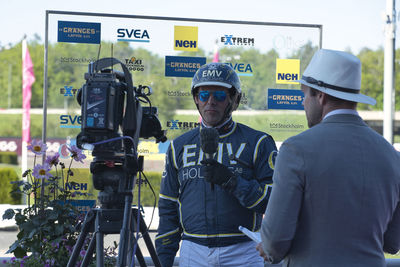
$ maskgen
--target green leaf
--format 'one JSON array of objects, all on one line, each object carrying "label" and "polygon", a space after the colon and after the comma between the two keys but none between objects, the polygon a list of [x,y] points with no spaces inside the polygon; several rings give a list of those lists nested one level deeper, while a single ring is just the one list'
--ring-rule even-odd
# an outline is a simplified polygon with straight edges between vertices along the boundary
[{"label": "green leaf", "polygon": [[58,215],[57,211],[56,211],[52,210],[54,211],[49,211],[46,215],[46,216],[48,220],[57,220],[58,216]]},{"label": "green leaf", "polygon": [[18,258],[22,258],[27,255],[27,251],[24,249],[20,247],[16,247],[14,251],[13,252],[15,256],[16,257]]},{"label": "green leaf", "polygon": [[7,209],[4,213],[2,218],[4,219],[2,220],[8,219],[12,219],[14,217],[15,213],[16,212],[12,209]]},{"label": "green leaf", "polygon": [[29,232],[28,237],[28,238],[32,239],[31,238],[39,231],[35,228],[33,229]]},{"label": "green leaf", "polygon": [[9,248],[6,253],[6,254],[8,253],[12,253],[20,244],[20,243],[18,240],[14,242]]}]

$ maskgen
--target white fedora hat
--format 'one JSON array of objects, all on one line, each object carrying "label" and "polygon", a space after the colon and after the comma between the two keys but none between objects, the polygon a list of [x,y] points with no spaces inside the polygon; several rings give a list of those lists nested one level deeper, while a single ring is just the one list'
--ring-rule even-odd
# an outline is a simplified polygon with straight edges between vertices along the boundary
[{"label": "white fedora hat", "polygon": [[340,99],[374,105],[376,104],[376,100],[360,93],[361,81],[361,62],[357,57],[345,52],[325,49],[321,49],[314,54],[301,79],[296,82],[298,82]]}]

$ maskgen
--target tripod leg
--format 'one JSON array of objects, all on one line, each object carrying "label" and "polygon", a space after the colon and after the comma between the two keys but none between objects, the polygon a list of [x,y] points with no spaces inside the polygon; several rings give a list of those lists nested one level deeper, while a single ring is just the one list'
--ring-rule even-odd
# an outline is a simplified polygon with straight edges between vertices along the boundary
[{"label": "tripod leg", "polygon": [[67,267],[74,267],[75,265],[83,245],[86,237],[89,231],[93,224],[93,220],[95,217],[95,212],[91,210],[87,214],[83,223],[82,229],[74,248],[70,258],[68,262]]},{"label": "tripod leg", "polygon": [[137,213],[140,217],[140,230],[141,232],[147,248],[149,252],[155,266],[156,267],[161,267],[161,264],[157,255],[152,241],[150,236],[148,232],[148,230],[144,220],[139,210],[137,210]]},{"label": "tripod leg", "polygon": [[118,262],[117,266],[122,267],[126,266],[127,258],[127,254],[128,246],[130,235],[129,236],[130,231],[131,217],[132,211],[131,207],[132,203],[132,198],[133,198],[131,193],[128,193],[125,197],[125,202],[123,218],[123,223],[122,227],[120,231],[120,243],[118,257]]},{"label": "tripod leg", "polygon": [[135,255],[136,253],[136,257],[141,267],[145,267],[147,266],[146,263],[144,259],[144,257],[138,245],[137,247]]},{"label": "tripod leg", "polygon": [[[161,267],[161,264],[157,255],[153,244],[149,234],[148,231],[147,227],[143,218],[139,210],[135,208],[132,210],[134,218],[137,218],[138,215],[139,217],[140,231],[145,242],[147,248],[153,261],[155,267]],[[133,219],[134,227],[136,230],[136,219]]]},{"label": "tripod leg", "polygon": [[96,235],[93,235],[93,236],[90,242],[88,247],[87,252],[84,257],[81,267],[85,267],[89,265],[92,258],[96,242]]},{"label": "tripod leg", "polygon": [[95,223],[96,247],[96,267],[104,267],[104,235],[100,230],[100,222],[101,218],[100,217],[102,216],[101,211],[99,211],[96,217]]}]

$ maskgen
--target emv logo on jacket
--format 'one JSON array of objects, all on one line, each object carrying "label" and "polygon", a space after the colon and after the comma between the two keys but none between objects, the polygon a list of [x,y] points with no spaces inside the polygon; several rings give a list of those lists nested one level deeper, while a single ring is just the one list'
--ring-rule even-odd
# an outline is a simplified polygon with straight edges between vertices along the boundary
[{"label": "emv logo on jacket", "polygon": [[300,79],[300,60],[298,59],[277,59],[276,64],[276,83],[279,84],[297,84],[299,83],[293,81]]},{"label": "emv logo on jacket", "polygon": [[198,49],[198,27],[194,26],[174,26],[174,50],[185,51],[197,51]]}]

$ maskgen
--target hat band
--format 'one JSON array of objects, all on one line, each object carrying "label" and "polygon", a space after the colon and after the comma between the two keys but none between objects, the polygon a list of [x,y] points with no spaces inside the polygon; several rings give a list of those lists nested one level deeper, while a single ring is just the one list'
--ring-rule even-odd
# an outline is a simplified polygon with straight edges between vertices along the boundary
[{"label": "hat band", "polygon": [[317,85],[321,87],[324,87],[332,89],[343,92],[357,94],[359,93],[359,90],[351,89],[346,88],[333,85],[325,83],[325,82],[317,80],[311,77],[305,76],[303,74],[302,79],[311,84],[313,84]]}]

